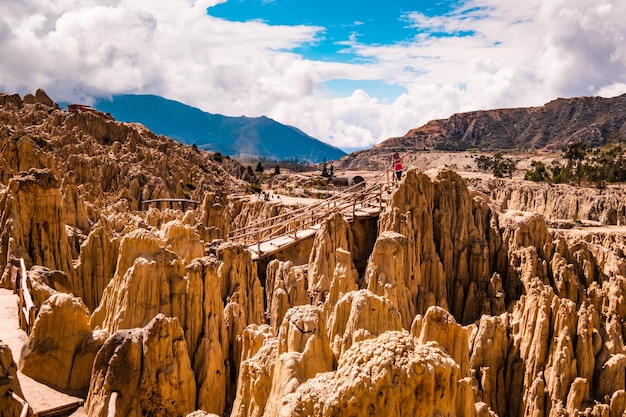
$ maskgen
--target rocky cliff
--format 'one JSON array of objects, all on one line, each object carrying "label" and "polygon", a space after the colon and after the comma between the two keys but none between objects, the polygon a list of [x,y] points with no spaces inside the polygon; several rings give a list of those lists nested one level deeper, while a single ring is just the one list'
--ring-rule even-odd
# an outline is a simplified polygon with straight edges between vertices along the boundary
[{"label": "rocky cliff", "polygon": [[[560,215],[558,197],[534,188],[522,189],[514,182],[481,189],[449,170],[426,174],[410,169],[390,196],[375,225],[349,222],[338,214],[325,219],[308,247],[309,255],[254,262],[247,248],[225,240],[231,230],[291,209],[278,202],[263,202],[229,194],[242,184],[203,154],[186,147],[179,152],[189,159],[185,170],[173,165],[177,151],[157,148],[168,140],[154,136],[135,126],[119,125],[102,115],[68,114],[45,102],[42,94],[27,99],[3,96],[0,108],[6,132],[22,131],[1,137],[4,164],[0,194],[0,260],[9,286],[8,266],[19,256],[28,262],[38,316],[18,365],[23,372],[56,388],[84,392],[88,416],[105,416],[110,405],[128,416],[216,415],[238,417],[368,415],[413,416],[620,416],[626,408],[626,261],[626,232],[581,228],[550,228]],[[184,189],[203,204],[193,211],[159,207],[138,211],[145,196],[180,196]],[[571,197],[567,204],[577,204],[578,216],[603,212],[601,207],[619,206],[620,197]],[[93,145],[59,160],[55,150],[66,142],[79,149],[83,140]],[[70,118],[98,118],[97,128]],[[33,153],[12,152],[20,142]],[[115,155],[109,169],[97,162]],[[195,189],[179,184],[180,179],[194,181]],[[191,163],[198,157],[208,172]],[[29,130],[44,136],[34,141]],[[146,175],[141,184],[135,175]]]},{"label": "rocky cliff", "polygon": [[560,98],[540,107],[500,109],[477,111],[455,114],[446,119],[433,120],[422,126],[408,131],[403,137],[389,138],[370,149],[352,153],[340,159],[335,167],[346,169],[385,169],[391,154],[411,149],[419,151],[430,149],[453,150],[464,150],[470,148],[477,148],[484,151],[526,149],[534,149],[559,150],[568,143],[578,141],[584,142],[589,148],[607,143],[615,135],[626,135],[626,94],[612,98],[590,97]]},{"label": "rocky cliff", "polygon": [[621,226],[626,224],[626,189],[620,185],[612,185],[602,189],[586,187],[574,187],[562,184],[539,183],[519,180],[503,180],[495,179],[472,179],[468,181],[473,188],[489,197],[503,209],[526,211],[534,212],[540,214],[552,225],[556,227],[572,227],[584,221],[589,225],[608,226]]}]

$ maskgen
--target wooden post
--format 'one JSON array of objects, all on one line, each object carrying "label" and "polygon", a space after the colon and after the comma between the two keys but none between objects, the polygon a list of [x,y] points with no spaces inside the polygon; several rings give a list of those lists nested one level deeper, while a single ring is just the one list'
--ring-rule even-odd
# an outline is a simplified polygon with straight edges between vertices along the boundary
[{"label": "wooden post", "polygon": [[7,390],[7,394],[11,396],[11,398],[22,405],[22,410],[20,416],[21,417],[27,417],[29,413],[29,404],[23,399],[16,394],[11,390]]},{"label": "wooden post", "polygon": [[116,404],[118,396],[118,392],[114,390],[111,394],[108,406],[108,412],[107,417],[115,417],[116,415]]},{"label": "wooden post", "polygon": [[26,331],[29,335],[34,322],[35,312],[35,306],[29,291],[28,286],[28,279],[27,272],[23,258],[20,258],[21,284],[21,295],[20,300],[23,296],[24,303],[22,309],[24,316],[26,324]]}]

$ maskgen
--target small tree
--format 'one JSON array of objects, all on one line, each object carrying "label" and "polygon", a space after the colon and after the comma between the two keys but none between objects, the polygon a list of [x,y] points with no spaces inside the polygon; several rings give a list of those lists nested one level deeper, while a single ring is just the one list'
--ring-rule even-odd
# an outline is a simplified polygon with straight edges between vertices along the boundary
[{"label": "small tree", "polygon": [[256,167],[255,171],[258,173],[263,173],[264,171],[264,169],[261,162],[259,161]]},{"label": "small tree", "polygon": [[274,169],[274,175],[279,175],[280,173],[280,169],[279,165],[276,165]]},{"label": "small tree", "polygon": [[508,158],[504,158],[502,153],[498,152],[493,157],[481,156],[476,158],[475,162],[479,169],[486,171],[491,170],[495,178],[502,178],[506,176],[511,177],[516,168],[516,163],[512,159]]},{"label": "small tree", "polygon": [[569,161],[569,163],[573,168],[578,181],[578,187],[581,183],[582,168],[585,157],[587,153],[587,149],[586,145],[582,142],[578,141],[578,142],[571,143],[566,146],[562,149],[563,157]]},{"label": "small tree", "polygon": [[570,176],[570,166],[563,167],[557,160],[553,160],[549,168],[550,172],[551,172],[552,182],[557,183],[566,183]]},{"label": "small tree", "polygon": [[330,174],[328,170],[326,158],[324,158],[321,176],[325,178],[329,178],[330,176]]},{"label": "small tree", "polygon": [[544,163],[540,161],[533,160],[531,163],[531,169],[526,172],[524,179],[536,182],[550,181],[550,175]]}]

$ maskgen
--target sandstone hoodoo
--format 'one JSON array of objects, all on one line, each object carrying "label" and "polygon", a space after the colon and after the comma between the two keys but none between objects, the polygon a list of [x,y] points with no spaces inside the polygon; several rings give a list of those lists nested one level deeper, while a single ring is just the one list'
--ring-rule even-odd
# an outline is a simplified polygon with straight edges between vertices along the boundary
[{"label": "sandstone hoodoo", "polygon": [[[468,180],[451,170],[422,172],[412,167],[385,198],[383,211],[368,220],[336,213],[320,220],[308,240],[263,258],[232,239],[234,232],[298,209],[293,201],[252,197],[238,162],[221,160],[212,153],[182,145],[135,124],[124,124],[96,112],[65,112],[40,93],[26,97],[0,95],[0,262],[3,288],[14,288],[20,259],[28,272],[27,289],[38,315],[21,352],[12,352],[0,342],[0,394],[10,391],[26,397],[33,394],[20,388],[19,374],[82,397],[86,403],[75,416],[159,416],[293,417],[300,416],[570,416],[618,417],[626,411],[626,238],[621,193],[560,186],[548,189],[516,180]],[[198,207],[148,207],[142,202],[160,199],[194,200]],[[20,405],[1,394],[2,415],[19,416]]]}]

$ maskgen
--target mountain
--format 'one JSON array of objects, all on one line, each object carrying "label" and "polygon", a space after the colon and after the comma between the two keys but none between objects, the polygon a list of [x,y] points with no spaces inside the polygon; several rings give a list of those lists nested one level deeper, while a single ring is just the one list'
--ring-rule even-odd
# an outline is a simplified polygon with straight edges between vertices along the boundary
[{"label": "mountain", "polygon": [[626,134],[626,94],[614,98],[582,97],[565,99],[560,98],[539,107],[500,109],[453,114],[450,118],[431,121],[420,127],[408,131],[404,136],[388,139],[370,149],[353,153],[343,158],[339,163],[340,168],[361,168],[379,164],[376,159],[388,163],[390,153],[407,149],[420,150],[463,150],[471,148],[477,148],[484,151],[507,150],[531,150],[535,149],[558,150],[568,143],[575,141],[582,141],[589,147],[600,146],[620,136],[623,141]]},{"label": "mountain", "polygon": [[155,133],[164,135],[186,144],[194,144],[198,147],[231,156],[248,156],[282,160],[296,159],[300,161],[319,162],[324,159],[335,160],[345,155],[343,151],[320,141],[291,126],[284,125],[266,117],[232,117],[216,114],[212,114],[176,101],[153,95],[133,95],[127,94],[98,99],[94,105],[97,110],[111,114],[117,121],[136,122],[144,125]]}]

